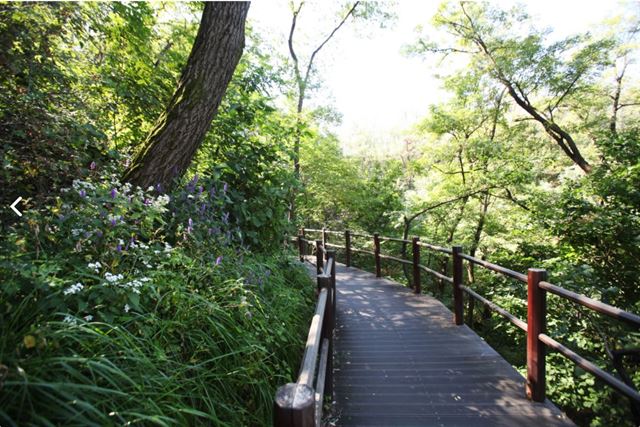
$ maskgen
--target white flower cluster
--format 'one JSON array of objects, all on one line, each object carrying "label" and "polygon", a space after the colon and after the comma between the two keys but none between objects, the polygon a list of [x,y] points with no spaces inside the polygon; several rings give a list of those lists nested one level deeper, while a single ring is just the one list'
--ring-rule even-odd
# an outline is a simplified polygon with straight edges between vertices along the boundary
[{"label": "white flower cluster", "polygon": [[102,266],[100,262],[98,261],[94,262],[96,263],[91,263],[87,264],[87,266],[88,268],[94,270],[97,274]]},{"label": "white flower cluster", "polygon": [[71,316],[72,315],[66,315],[62,322],[64,322],[74,326],[78,324],[78,322],[76,318]]},{"label": "white flower cluster", "polygon": [[137,294],[140,294],[140,289],[146,281],[147,282],[151,280],[147,277],[143,277],[139,279],[135,279],[129,282],[122,285],[121,286],[126,289],[130,289],[132,291]]},{"label": "white flower cluster", "polygon": [[129,247],[133,249],[135,248],[148,249],[149,247],[147,244],[141,241],[136,242],[132,241],[129,246]]},{"label": "white flower cluster", "polygon": [[127,304],[125,304],[124,309],[125,313],[128,313],[130,310],[130,306]]},{"label": "white flower cluster", "polygon": [[[123,185],[122,184],[121,190],[123,194],[128,194],[131,190],[132,187],[130,183],[129,184],[128,182]],[[116,185],[118,184],[117,182]],[[138,186],[137,188],[139,188]]]},{"label": "white flower cluster", "polygon": [[76,179],[77,180],[73,180],[72,185],[73,189],[78,190],[84,189],[85,190],[94,190],[96,189],[95,185],[90,182],[80,180]]},{"label": "white flower cluster", "polygon": [[157,197],[157,198],[152,201],[152,206],[157,209],[164,211],[165,207],[169,202],[171,198],[167,195],[161,195]]},{"label": "white flower cluster", "polygon": [[79,292],[84,288],[83,284],[79,283],[77,283],[64,290],[63,293],[65,295],[75,294]]},{"label": "white flower cluster", "polygon": [[114,275],[108,272],[106,272],[105,275],[105,279],[110,283],[115,283],[123,279],[123,275],[121,274]]},{"label": "white flower cluster", "polygon": [[93,320],[93,316],[91,315],[86,315],[88,316],[84,316],[84,320],[87,322],[89,322]]},{"label": "white flower cluster", "polygon": [[73,237],[77,237],[82,233],[85,231],[82,229],[77,229],[75,228],[71,230],[71,232]]}]

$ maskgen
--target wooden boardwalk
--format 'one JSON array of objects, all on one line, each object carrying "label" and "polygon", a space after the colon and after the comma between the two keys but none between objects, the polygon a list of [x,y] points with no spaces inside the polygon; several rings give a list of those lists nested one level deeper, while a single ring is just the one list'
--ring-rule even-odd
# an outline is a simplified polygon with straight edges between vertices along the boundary
[{"label": "wooden boardwalk", "polygon": [[468,327],[454,325],[451,312],[437,300],[425,295],[415,295],[408,288],[357,269],[338,265],[337,276],[337,320],[334,355],[334,368],[335,402],[331,424],[339,426],[462,426],[466,427],[487,426],[569,426],[573,425],[551,402],[533,403],[525,398],[524,379],[515,369]]}]

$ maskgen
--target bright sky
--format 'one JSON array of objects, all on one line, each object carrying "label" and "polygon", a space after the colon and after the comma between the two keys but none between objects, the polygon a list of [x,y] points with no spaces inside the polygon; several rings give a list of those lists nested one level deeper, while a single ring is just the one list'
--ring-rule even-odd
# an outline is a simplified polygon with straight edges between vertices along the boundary
[{"label": "bright sky", "polygon": [[[343,124],[336,131],[348,153],[356,140],[374,139],[385,145],[393,144],[400,132],[425,116],[429,105],[437,102],[444,94],[439,91],[440,81],[434,76],[447,70],[437,69],[435,59],[408,58],[401,53],[402,47],[417,40],[415,27],[422,24],[429,32],[429,23],[440,1],[399,0],[393,8],[397,16],[395,24],[390,28],[348,22],[321,52],[317,64],[323,84],[310,103],[330,104],[343,115]],[[561,37],[593,29],[605,19],[618,15],[631,8],[640,9],[640,2],[627,2],[623,4],[612,1],[534,0],[521,2],[540,28],[553,28],[553,37]],[[291,12],[287,1],[275,0],[258,0],[252,2],[248,16],[258,31],[284,55],[288,56],[286,42],[291,20]],[[341,2],[333,1],[307,2],[301,12],[296,45],[299,53],[307,55],[334,26]],[[506,7],[514,5],[514,1],[503,0],[496,3]]]}]

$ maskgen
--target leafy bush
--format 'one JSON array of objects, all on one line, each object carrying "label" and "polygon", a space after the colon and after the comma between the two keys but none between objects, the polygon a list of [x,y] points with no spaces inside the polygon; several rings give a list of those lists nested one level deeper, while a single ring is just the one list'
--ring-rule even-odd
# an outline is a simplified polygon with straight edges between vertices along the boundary
[{"label": "leafy bush", "polygon": [[230,200],[226,195],[226,185],[194,179],[171,194],[119,184],[114,177],[92,165],[83,180],[77,180],[57,197],[57,203],[49,209],[27,211],[21,226],[13,227],[2,245],[3,259],[0,268],[4,286],[0,289],[0,421],[3,425],[54,424],[99,425],[138,422],[161,425],[263,425],[270,419],[271,403],[276,386],[290,380],[299,360],[312,304],[312,288],[304,270],[296,267],[284,253],[268,256],[251,253],[241,245],[242,235],[229,219]]}]

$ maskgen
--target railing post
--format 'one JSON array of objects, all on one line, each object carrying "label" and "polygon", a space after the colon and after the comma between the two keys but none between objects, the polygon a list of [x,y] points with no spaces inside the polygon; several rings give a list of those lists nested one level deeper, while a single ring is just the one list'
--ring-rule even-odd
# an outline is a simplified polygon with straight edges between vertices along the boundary
[{"label": "railing post", "polygon": [[332,331],[335,326],[336,312],[336,301],[337,297],[336,288],[336,279],[337,271],[336,256],[336,252],[334,251],[332,252],[334,261],[333,267],[334,267],[331,272],[331,282],[332,292],[333,300],[332,298],[333,312],[333,316]]},{"label": "railing post", "polygon": [[539,334],[544,333],[546,329],[546,291],[539,286],[540,282],[546,280],[547,274],[544,269],[528,269],[528,294],[527,337],[527,370],[526,393],[528,398],[536,402],[542,402],[545,400],[546,390],[545,367],[546,347],[544,343],[539,340]]},{"label": "railing post", "polygon": [[378,233],[374,233],[373,238],[374,236],[374,251],[375,263],[376,277],[380,278],[381,276],[380,250],[380,242],[379,235]]},{"label": "railing post", "polygon": [[276,394],[274,402],[273,423],[275,427],[287,427],[291,426],[302,427],[310,427],[315,426],[315,394],[314,389],[306,385],[293,383],[289,383],[278,388]]},{"label": "railing post", "polygon": [[413,265],[413,279],[414,291],[417,295],[421,293],[421,285],[420,270],[419,266],[420,262],[420,247],[418,243],[419,241],[419,236],[414,236],[412,240]]},{"label": "railing post", "polygon": [[[322,242],[323,248],[327,249],[326,248],[327,238],[327,233],[325,227],[323,227],[322,230]],[[328,254],[325,253],[325,260],[328,259]]]},{"label": "railing post", "polygon": [[462,258],[459,256],[462,252],[462,246],[453,246],[452,249],[453,279],[454,321],[456,325],[460,325],[464,324],[463,313],[463,293],[461,288],[463,280],[463,267]]},{"label": "railing post", "polygon": [[323,261],[322,250],[324,246],[323,245],[322,241],[318,240],[316,240],[316,260],[317,274],[321,274],[322,269],[323,265]]},{"label": "railing post", "polygon": [[304,240],[304,233],[302,228],[299,232],[298,237],[299,261],[304,262],[304,257],[305,253],[304,248],[304,243],[303,238]]},{"label": "railing post", "polygon": [[329,290],[327,305],[327,310],[329,310],[325,315],[326,323],[323,327],[324,338],[327,338],[329,342],[329,355],[327,365],[325,380],[325,394],[333,398],[333,332],[335,327],[336,321],[336,250],[327,251],[327,255],[333,263],[331,271],[331,275],[327,283]]},{"label": "railing post", "polygon": [[350,230],[346,230],[345,233],[345,263],[347,267],[351,267],[351,246],[350,248],[351,243],[351,239]]}]

